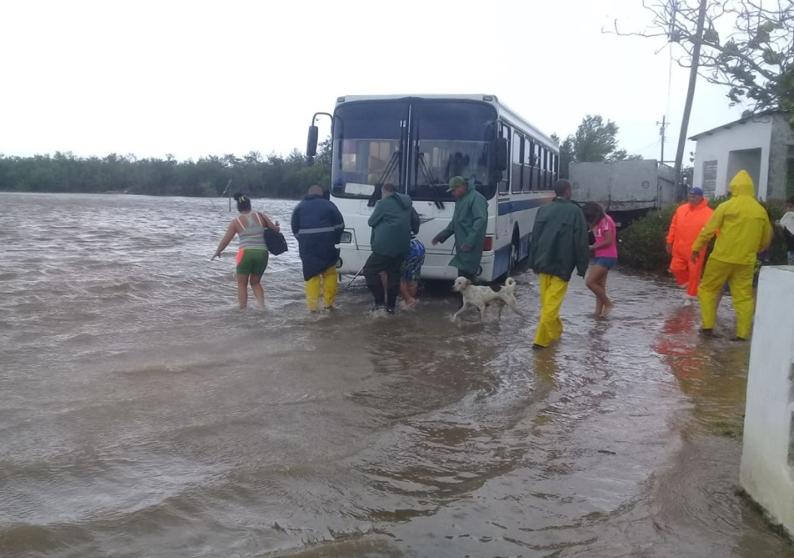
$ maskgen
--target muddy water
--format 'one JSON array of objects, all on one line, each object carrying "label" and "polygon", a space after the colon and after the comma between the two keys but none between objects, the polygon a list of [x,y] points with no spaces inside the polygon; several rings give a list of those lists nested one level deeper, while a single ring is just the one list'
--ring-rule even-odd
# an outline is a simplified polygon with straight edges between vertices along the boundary
[{"label": "muddy water", "polygon": [[[607,322],[590,318],[593,301],[580,280],[574,280],[563,310],[567,330],[560,346],[537,355],[530,350],[530,334],[537,314],[535,281],[530,273],[517,278],[525,320],[506,311],[502,320],[449,322],[458,300],[444,293],[425,298],[418,309],[386,320],[367,316],[368,294],[357,284],[342,294],[335,314],[313,319],[304,312],[301,277],[294,251],[273,259],[265,277],[267,309],[236,311],[233,257],[207,262],[229,218],[224,202],[198,199],[0,194],[0,555],[60,557],[369,556],[794,556],[793,547],[769,528],[756,510],[736,494],[748,347],[721,340],[703,342],[696,337],[696,314],[666,282],[614,273],[609,286],[620,304]],[[274,201],[259,205],[283,223],[288,222],[292,202]]]}]

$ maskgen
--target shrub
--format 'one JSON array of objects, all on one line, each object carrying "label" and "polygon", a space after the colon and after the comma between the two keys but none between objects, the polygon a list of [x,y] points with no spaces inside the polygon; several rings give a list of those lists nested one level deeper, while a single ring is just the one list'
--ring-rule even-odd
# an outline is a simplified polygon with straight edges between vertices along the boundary
[{"label": "shrub", "polygon": [[658,211],[654,211],[635,221],[619,234],[619,256],[621,264],[640,270],[662,273],[667,269],[669,258],[665,249],[665,241],[668,229],[676,206],[671,206]]}]

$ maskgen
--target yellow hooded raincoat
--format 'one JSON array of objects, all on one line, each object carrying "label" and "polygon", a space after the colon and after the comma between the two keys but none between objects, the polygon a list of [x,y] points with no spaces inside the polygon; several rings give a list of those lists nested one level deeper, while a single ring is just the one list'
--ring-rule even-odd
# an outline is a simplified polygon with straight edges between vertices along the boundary
[{"label": "yellow hooded raincoat", "polygon": [[701,307],[702,329],[711,330],[715,326],[718,296],[725,283],[729,285],[737,320],[736,337],[744,339],[749,338],[754,307],[752,284],[757,254],[767,248],[772,238],[772,228],[766,211],[762,205],[756,201],[752,179],[746,171],[742,170],[729,183],[731,199],[719,205],[691,247],[694,253],[704,249],[719,229],[714,249],[708,261],[698,292]]}]

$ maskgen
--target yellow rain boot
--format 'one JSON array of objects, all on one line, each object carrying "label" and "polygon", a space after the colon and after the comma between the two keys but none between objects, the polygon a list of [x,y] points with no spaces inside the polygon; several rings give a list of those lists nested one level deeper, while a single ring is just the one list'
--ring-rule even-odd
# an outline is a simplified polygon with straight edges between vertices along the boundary
[{"label": "yellow rain boot", "polygon": [[321,286],[322,276],[318,274],[305,282],[305,293],[307,306],[310,312],[315,312],[318,310],[319,300],[321,292]]},{"label": "yellow rain boot", "polygon": [[327,309],[333,307],[337,293],[338,281],[338,274],[335,266],[331,266],[323,272],[323,291],[324,307]]}]

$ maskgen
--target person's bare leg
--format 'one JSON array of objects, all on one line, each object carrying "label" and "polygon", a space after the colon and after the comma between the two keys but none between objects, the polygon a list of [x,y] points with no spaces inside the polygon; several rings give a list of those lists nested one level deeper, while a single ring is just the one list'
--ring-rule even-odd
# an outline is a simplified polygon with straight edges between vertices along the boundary
[{"label": "person's bare leg", "polygon": [[587,277],[586,282],[587,287],[595,294],[597,300],[596,303],[596,316],[598,317],[602,316],[604,311],[611,303],[606,295],[605,289],[602,283],[603,276],[608,272],[607,268],[597,265],[593,265]]},{"label": "person's bare leg", "polygon": [[600,283],[604,293],[605,300],[602,311],[600,315],[603,317],[607,317],[613,308],[614,304],[608,296],[607,291],[607,281],[609,270],[610,269],[606,269],[603,275]]},{"label": "person's bare leg", "polygon": [[412,306],[416,304],[416,300],[411,291],[411,284],[404,280],[400,280],[400,294],[405,302],[406,306]]},{"label": "person's bare leg", "polygon": [[254,293],[256,299],[257,307],[261,309],[264,307],[264,291],[261,285],[261,277],[254,274],[249,275],[250,280],[250,284]]},{"label": "person's bare leg", "polygon": [[237,274],[238,296],[239,309],[245,309],[247,305],[248,295],[247,287],[248,285],[248,275]]},{"label": "person's bare leg", "polygon": [[417,280],[412,282],[408,283],[408,288],[409,294],[410,294],[414,304],[418,303],[418,284]]}]

